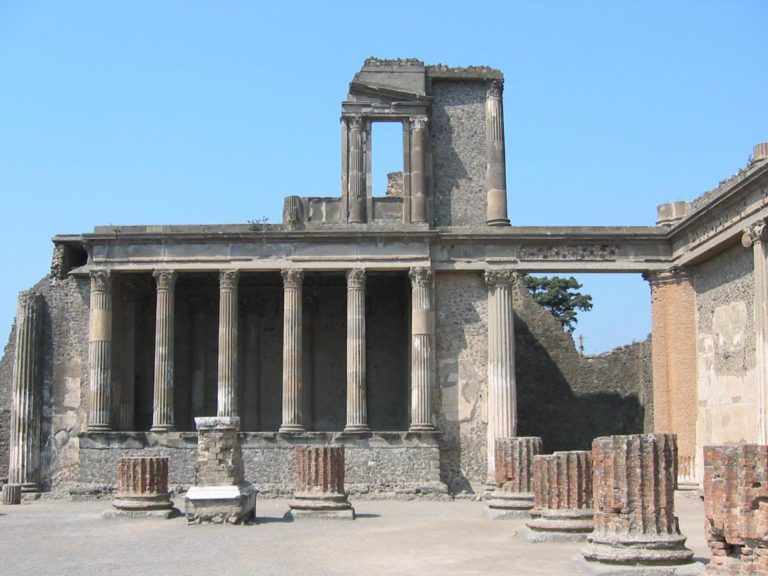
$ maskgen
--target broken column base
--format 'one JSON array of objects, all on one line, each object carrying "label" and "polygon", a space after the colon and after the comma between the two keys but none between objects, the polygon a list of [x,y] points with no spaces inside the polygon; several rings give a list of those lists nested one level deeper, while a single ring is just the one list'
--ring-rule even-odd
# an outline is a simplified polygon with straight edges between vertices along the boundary
[{"label": "broken column base", "polygon": [[593,517],[594,513],[592,509],[581,509],[579,510],[544,510],[539,517],[526,522],[527,529],[525,533],[528,541],[533,543],[550,542],[572,542],[585,541],[594,528]]},{"label": "broken column base", "polygon": [[509,492],[498,489],[491,495],[486,508],[486,516],[492,520],[499,520],[530,517],[534,504],[534,497],[533,493],[527,493]]},{"label": "broken column base", "polygon": [[293,500],[289,503],[290,509],[286,514],[286,518],[299,519],[307,518],[322,519],[334,519],[355,520],[355,511],[351,504],[347,499],[346,495],[334,495],[296,495]]},{"label": "broken column base", "polygon": [[703,563],[696,561],[681,565],[636,565],[608,564],[600,562],[593,562],[585,560],[583,557],[576,557],[573,562],[577,568],[577,573],[584,574],[590,574],[594,576],[695,576],[704,573],[705,567]]},{"label": "broken column base", "polygon": [[113,509],[107,510],[102,513],[102,517],[106,519],[126,518],[129,519],[168,519],[180,514],[178,510],[171,508],[172,509],[160,510],[131,510]]},{"label": "broken column base", "polygon": [[624,537],[603,537],[593,534],[588,536],[588,544],[583,551],[584,564],[594,574],[609,576],[622,574],[641,575],[678,575],[697,574],[703,570],[703,564],[693,562],[693,551],[685,547],[686,536],[680,535],[673,535],[642,538],[636,535],[631,535]]},{"label": "broken column base", "polygon": [[3,488],[0,497],[0,501],[5,505],[19,505],[21,502],[22,485],[18,484],[6,484]]},{"label": "broken column base", "polygon": [[238,485],[226,486],[197,486],[190,488],[185,497],[185,512],[188,524],[201,524],[205,523],[224,524],[239,524],[255,517],[257,491],[251,483],[245,482]]}]

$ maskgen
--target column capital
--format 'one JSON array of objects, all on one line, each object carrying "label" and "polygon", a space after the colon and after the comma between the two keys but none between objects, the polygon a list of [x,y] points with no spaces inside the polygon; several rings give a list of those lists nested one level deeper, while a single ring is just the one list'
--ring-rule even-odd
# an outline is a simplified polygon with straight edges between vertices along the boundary
[{"label": "column capital", "polygon": [[347,117],[350,129],[355,129],[360,130],[363,126],[363,116],[358,114]]},{"label": "column capital", "polygon": [[232,289],[237,288],[239,277],[240,271],[236,269],[222,269],[219,274],[220,288],[223,289]]},{"label": "column capital", "polygon": [[488,82],[487,91],[486,97],[489,99],[494,98],[501,98],[502,96],[504,84],[503,80],[499,79],[493,79]]},{"label": "column capital", "polygon": [[643,273],[643,279],[653,286],[663,284],[676,283],[692,279],[692,273],[687,269],[680,267],[673,267],[667,270],[652,272],[647,272]]},{"label": "column capital", "polygon": [[505,285],[511,285],[517,282],[519,278],[519,273],[514,270],[497,269],[499,270],[486,270],[484,274],[484,279],[487,285],[492,287],[500,284]]},{"label": "column capital", "polygon": [[111,270],[100,269],[98,270],[91,270],[90,274],[91,286],[91,292],[108,292],[111,287]]},{"label": "column capital", "polygon": [[285,269],[281,270],[281,274],[283,279],[284,285],[286,289],[290,288],[295,289],[301,288],[303,281],[304,273],[303,269],[292,268],[290,269]]},{"label": "column capital", "polygon": [[364,269],[360,268],[355,268],[347,271],[347,284],[348,290],[361,289],[365,289],[366,278],[366,274]]},{"label": "column capital", "polygon": [[156,282],[156,286],[158,290],[174,290],[176,278],[177,275],[175,270],[153,270],[153,276]]},{"label": "column capital", "polygon": [[746,248],[752,247],[755,243],[765,242],[768,238],[768,225],[765,220],[760,220],[748,226],[743,232],[741,240],[742,245]]},{"label": "column capital", "polygon": [[411,130],[422,130],[426,129],[429,121],[428,116],[424,115],[417,115],[419,116],[414,116],[410,118],[410,124]]},{"label": "column capital", "polygon": [[431,287],[433,273],[431,268],[425,267],[412,267],[409,272],[409,277],[413,287]]}]

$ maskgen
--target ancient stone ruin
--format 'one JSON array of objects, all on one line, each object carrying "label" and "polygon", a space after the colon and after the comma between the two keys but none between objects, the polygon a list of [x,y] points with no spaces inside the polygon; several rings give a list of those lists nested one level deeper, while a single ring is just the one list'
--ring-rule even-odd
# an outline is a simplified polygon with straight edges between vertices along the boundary
[{"label": "ancient stone ruin", "polygon": [[118,479],[116,496],[112,501],[112,505],[116,512],[109,515],[133,517],[155,516],[165,518],[170,517],[173,506],[168,488],[168,461],[167,457],[151,456],[127,456],[119,458],[117,474]]},{"label": "ancient stone ruin", "polygon": [[592,448],[594,505],[594,531],[588,536],[583,555],[587,561],[606,565],[643,566],[676,566],[690,563],[694,553],[685,546],[686,537],[680,532],[674,504],[677,458],[676,436],[672,434],[649,434],[643,435],[601,437],[594,440]]},{"label": "ancient stone ruin", "polygon": [[587,535],[594,530],[593,516],[592,465],[591,451],[572,451],[570,452],[556,452],[550,455],[538,455],[533,457],[533,479],[534,507],[531,511],[532,520],[527,521],[526,526],[531,530],[527,536],[528,540],[533,542],[556,541],[576,541],[585,540]]},{"label": "ancient stone ruin", "polygon": [[185,498],[185,513],[189,524],[212,523],[220,524],[224,523],[237,524],[255,517],[256,501],[256,489],[245,478],[239,435],[239,418],[227,416],[195,418],[199,436],[194,486],[187,491]]},{"label": "ancient stone ruin", "polygon": [[344,485],[345,465],[344,446],[297,446],[295,450],[296,462],[296,489],[290,505],[289,515],[293,518],[316,518],[355,519],[355,512],[347,498]]},{"label": "ancient stone ruin", "polygon": [[533,467],[534,457],[542,451],[542,439],[537,437],[513,437],[497,439],[495,445],[495,480],[496,487],[490,494],[487,513],[491,519],[505,519],[528,515],[534,505],[533,482]]},{"label": "ancient stone ruin", "polygon": [[704,500],[706,521],[705,525],[707,542],[711,551],[707,574],[734,575],[768,575],[768,446],[750,444],[738,446],[707,446],[704,451]]},{"label": "ancient stone ruin", "polygon": [[[114,462],[124,454],[168,456],[170,485],[189,490],[190,513],[215,493],[233,498],[232,519],[250,512],[250,496],[238,488],[246,479],[273,495],[291,494],[297,445],[344,446],[347,491],[400,497],[481,494],[496,478],[495,448],[504,438],[540,437],[550,451],[587,450],[595,437],[660,432],[678,434],[680,480],[698,484],[703,477],[702,446],[741,441],[768,443],[768,254],[765,224],[768,214],[768,143],[755,145],[750,164],[698,199],[659,206],[655,226],[514,226],[514,194],[507,195],[505,141],[503,72],[486,66],[457,67],[371,58],[355,73],[341,106],[341,189],[286,196],[281,224],[250,221],[244,212],[242,224],[96,226],[92,231],[54,236],[51,272],[20,297],[17,318],[0,364],[0,477],[27,490],[92,496],[116,488]],[[522,275],[590,272],[643,274],[652,294],[653,339],[592,358],[578,354],[570,334],[525,290]],[[402,128],[402,171],[390,179],[389,194],[376,195],[371,180],[373,125],[383,121]],[[224,483],[203,466],[194,474],[199,434],[202,451],[222,448],[237,463]],[[531,505],[531,486],[495,490],[496,502],[518,493]],[[229,421],[196,430],[196,420],[215,416]]]}]

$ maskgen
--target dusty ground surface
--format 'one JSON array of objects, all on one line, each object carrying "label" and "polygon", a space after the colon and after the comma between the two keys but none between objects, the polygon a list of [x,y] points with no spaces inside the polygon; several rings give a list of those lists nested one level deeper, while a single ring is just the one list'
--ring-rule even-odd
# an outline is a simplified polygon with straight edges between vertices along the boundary
[{"label": "dusty ground surface", "polygon": [[[284,500],[260,500],[257,505],[257,524],[245,526],[187,526],[183,516],[168,520],[103,519],[100,514],[110,506],[108,501],[72,502],[50,501],[25,501],[21,506],[0,506],[0,574],[45,576],[50,575],[182,575],[186,576],[275,575],[366,575],[544,575],[581,574],[580,568],[573,562],[582,545],[578,543],[530,544],[515,533],[524,526],[523,520],[493,521],[485,520],[481,501],[352,501],[360,518],[354,521],[304,520],[289,522],[282,519],[288,503]],[[703,533],[703,504],[687,495],[676,499],[681,528],[697,558],[704,559],[708,555]]]}]

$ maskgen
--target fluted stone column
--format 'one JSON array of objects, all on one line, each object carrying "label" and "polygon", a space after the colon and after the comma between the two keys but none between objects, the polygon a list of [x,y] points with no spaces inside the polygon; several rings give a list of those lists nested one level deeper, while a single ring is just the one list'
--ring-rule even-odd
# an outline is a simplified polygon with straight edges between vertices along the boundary
[{"label": "fluted stone column", "polygon": [[[136,304],[134,294],[129,294],[122,299],[123,314],[122,349],[122,395],[119,407],[120,420],[119,425],[121,430],[133,430],[135,426],[135,366],[136,362],[135,339],[135,315]],[[133,290],[133,286],[128,287]]]},{"label": "fluted stone column", "polygon": [[175,426],[174,413],[174,317],[175,285],[176,275],[175,271],[167,270],[163,271],[155,271],[153,275],[156,281],[157,294],[156,313],[155,348],[154,381],[154,406],[152,431],[164,431],[173,430]]},{"label": "fluted stone column", "polygon": [[217,416],[224,417],[238,416],[238,319],[239,313],[238,290],[239,270],[221,270],[220,275],[219,337],[218,356],[218,399]]},{"label": "fluted stone column", "polygon": [[428,120],[427,116],[418,116],[411,119],[411,169],[410,173],[411,191],[411,222],[416,223],[424,223],[428,222],[427,210],[425,167],[425,143]]},{"label": "fluted stone column", "polygon": [[17,307],[15,351],[12,379],[11,430],[10,442],[9,483],[20,485],[23,491],[35,491],[39,489],[40,479],[41,398],[42,392],[41,375],[42,302],[39,295],[31,291],[20,293]]},{"label": "fluted stone column", "polygon": [[675,434],[648,434],[644,435],[608,436],[595,438],[592,445],[595,529],[587,538],[588,544],[582,554],[587,561],[613,565],[618,564],[634,565],[683,564],[691,561],[694,553],[684,546],[686,537],[680,532],[674,506],[677,450]]},{"label": "fluted stone column", "polygon": [[742,244],[746,247],[751,247],[753,251],[754,271],[754,288],[753,292],[754,304],[754,313],[757,392],[757,415],[758,433],[757,442],[761,444],[768,444],[768,226],[765,221],[761,220],[749,227],[742,236]]},{"label": "fluted stone column", "polygon": [[22,486],[19,484],[7,484],[2,487],[2,491],[0,494],[0,502],[4,505],[17,505],[21,504],[22,496]]},{"label": "fluted stone column", "polygon": [[409,275],[412,287],[412,310],[411,331],[412,335],[411,358],[411,416],[410,431],[431,431],[435,429],[432,420],[432,404],[431,393],[433,373],[434,313],[432,302],[432,269],[425,267],[411,268]]},{"label": "fluted stone column", "polygon": [[94,431],[111,430],[111,391],[112,337],[112,296],[110,271],[104,270],[95,270],[90,273],[91,285],[89,325],[90,402],[89,406],[88,431]]},{"label": "fluted stone column", "polygon": [[293,499],[289,504],[292,517],[355,519],[355,513],[347,498],[344,485],[345,475],[345,450],[343,446],[296,446],[295,452],[296,488]]},{"label": "fluted stone column", "polygon": [[506,179],[503,106],[502,100],[503,80],[491,80],[486,97],[486,142],[487,162],[486,179],[487,201],[487,224],[495,226],[507,226],[511,223],[508,218],[506,191]]},{"label": "fluted stone column", "polygon": [[507,519],[528,515],[534,505],[533,480],[533,463],[534,457],[542,452],[542,439],[538,437],[502,437],[496,439],[494,456],[495,464],[495,483],[498,488],[493,492],[488,503],[487,516],[492,519]]},{"label": "fluted stone column", "polygon": [[157,456],[127,456],[118,458],[118,478],[117,493],[111,504],[122,515],[132,516],[155,515],[168,518],[173,506],[168,488],[168,458]]},{"label": "fluted stone column", "polygon": [[515,437],[517,432],[515,362],[514,343],[515,339],[512,289],[516,276],[512,270],[487,270],[485,274],[485,280],[488,286],[488,388],[487,403],[488,415],[487,438],[488,470],[489,482],[493,482],[496,477],[495,468],[495,443],[498,438]]},{"label": "fluted stone column", "polygon": [[559,541],[575,541],[584,540],[593,529],[592,454],[588,451],[564,451],[546,455],[538,455],[533,457],[533,479],[534,507],[530,512],[534,518],[526,523],[529,529],[528,540],[534,542]]},{"label": "fluted stone column", "polygon": [[363,136],[363,127],[364,121],[362,117],[358,115],[350,118],[349,123],[348,195],[349,213],[349,223],[363,223],[366,219],[365,211],[366,201],[366,172]]},{"label": "fluted stone column", "polygon": [[280,427],[280,432],[304,432],[303,413],[303,368],[302,345],[302,297],[303,269],[284,269],[282,273],[284,285],[284,318],[283,341],[283,376],[282,423]]},{"label": "fluted stone column", "polygon": [[366,337],[365,314],[365,271],[359,268],[347,271],[347,395],[346,410],[347,414],[345,432],[365,432],[369,430],[367,419],[366,386]]}]

